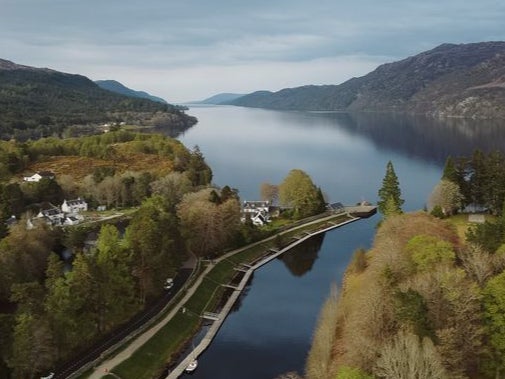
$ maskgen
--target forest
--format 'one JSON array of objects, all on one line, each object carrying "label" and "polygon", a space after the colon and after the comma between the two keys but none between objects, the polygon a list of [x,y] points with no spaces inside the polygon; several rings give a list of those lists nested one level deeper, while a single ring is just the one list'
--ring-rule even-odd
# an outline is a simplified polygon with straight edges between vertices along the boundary
[{"label": "forest", "polygon": [[[425,211],[404,214],[401,209],[399,182],[390,163],[381,189],[379,207],[384,217],[378,228],[372,248],[368,251],[357,250],[345,273],[341,288],[335,288],[322,308],[307,362],[305,375],[307,379],[436,378],[502,378],[505,374],[505,232],[504,192],[505,164],[503,154],[496,152],[487,154],[477,151],[471,157],[448,159],[441,180],[430,197],[431,214]],[[487,215],[484,223],[469,225],[465,222],[464,232],[456,221],[462,217],[453,216],[469,205],[475,206]],[[281,377],[290,378],[299,377],[295,372]]]},{"label": "forest", "polygon": [[[2,222],[2,238],[0,244],[0,377],[32,378],[77,354],[103,335],[125,322],[162,294],[165,278],[174,276],[189,251],[202,256],[236,243],[245,227],[240,222],[240,205],[237,192],[226,186],[222,188],[209,187],[213,175],[197,146],[191,152],[178,141],[158,135],[118,132],[64,140],[51,138],[25,143],[11,141],[0,143],[0,157],[2,177],[0,199],[2,219],[14,214],[19,221],[8,228]],[[32,210],[44,202],[56,203],[74,196],[85,198],[93,207],[104,202],[118,209],[129,207],[135,209],[123,234],[114,224],[53,228],[42,222],[33,222],[33,227],[28,227],[27,218],[33,216]],[[43,179],[37,183],[20,182],[21,173],[33,165],[52,164],[55,160],[66,169],[66,175],[56,171],[55,180]],[[109,162],[107,166],[87,167],[87,172],[77,170],[74,178],[71,164],[61,164],[77,157]],[[120,161],[129,157],[138,161],[145,160],[145,166],[134,172],[122,166]],[[64,247],[72,250],[73,258],[71,269],[65,266],[59,254]],[[95,229],[98,233],[96,248],[85,248],[84,242]],[[145,156],[155,157],[155,164]]]},{"label": "forest", "polygon": [[[114,330],[161,296],[166,278],[174,276],[191,253],[199,257],[212,257],[226,250],[253,242],[273,233],[273,228],[262,230],[254,226],[249,218],[241,223],[241,209],[238,191],[225,185],[221,188],[211,185],[212,172],[198,146],[189,151],[179,141],[159,135],[116,131],[92,136],[62,139],[51,137],[28,142],[0,141],[0,216],[4,221],[15,216],[17,223],[9,226],[2,222],[0,232],[0,377],[32,378],[79,354],[105,334]],[[100,205],[119,211],[130,210],[124,231],[113,223],[91,224],[57,228],[38,221],[34,216],[45,204],[60,205],[63,199],[84,198],[93,210]],[[285,217],[297,219],[320,213],[326,209],[322,193],[305,172],[295,169],[290,171],[280,186],[267,185],[270,198],[278,196],[286,208]],[[22,175],[49,169],[55,175],[54,179],[43,178],[38,182],[25,182]],[[73,259],[70,267],[61,258],[62,249],[72,250]],[[90,247],[85,242],[93,233],[97,234],[95,247]]]},{"label": "forest", "polygon": [[86,77],[44,69],[28,68],[10,63],[18,69],[3,69],[0,64],[0,131],[0,138],[6,140],[13,138],[22,141],[51,136],[76,136],[90,134],[96,131],[97,126],[105,123],[112,124],[124,123],[139,126],[156,126],[165,128],[173,135],[185,130],[196,123],[196,119],[185,114],[180,107],[144,99],[128,97],[102,89]]}]

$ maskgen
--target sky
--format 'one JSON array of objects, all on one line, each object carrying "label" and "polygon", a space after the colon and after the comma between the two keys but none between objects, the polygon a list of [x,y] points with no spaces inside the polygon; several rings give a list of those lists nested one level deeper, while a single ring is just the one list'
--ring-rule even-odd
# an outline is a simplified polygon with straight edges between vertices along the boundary
[{"label": "sky", "polygon": [[174,103],[203,99],[222,92],[249,93],[258,90],[276,91],[284,88],[312,84],[338,84],[351,78],[364,75],[381,64],[402,59],[445,43],[466,43],[505,39],[505,1],[498,0],[264,0],[0,0],[0,58],[26,65],[85,75],[94,80],[114,79],[135,90],[143,90]]}]

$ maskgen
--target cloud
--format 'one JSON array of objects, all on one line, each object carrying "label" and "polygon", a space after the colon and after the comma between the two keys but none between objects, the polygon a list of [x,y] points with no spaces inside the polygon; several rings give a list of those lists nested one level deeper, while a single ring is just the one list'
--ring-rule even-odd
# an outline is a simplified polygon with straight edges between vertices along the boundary
[{"label": "cloud", "polygon": [[151,0],[141,3],[136,0],[2,0],[0,19],[0,49],[3,58],[29,65],[50,67],[55,69],[138,84],[137,89],[154,90],[170,99],[195,99],[222,91],[251,91],[262,88],[279,89],[281,85],[336,83],[353,76],[364,74],[378,64],[412,55],[445,42],[458,43],[505,39],[505,30],[502,26],[505,15],[505,4],[494,0],[483,0],[479,2],[443,1],[358,0],[348,1],[320,0],[316,2],[305,0],[258,0],[250,2],[231,0],[191,0],[179,1]]}]

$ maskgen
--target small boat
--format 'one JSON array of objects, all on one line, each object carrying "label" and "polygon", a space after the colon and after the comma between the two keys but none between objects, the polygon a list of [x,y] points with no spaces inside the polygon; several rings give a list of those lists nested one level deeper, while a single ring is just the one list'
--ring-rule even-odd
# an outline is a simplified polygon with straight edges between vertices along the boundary
[{"label": "small boat", "polygon": [[191,372],[195,371],[198,365],[198,363],[197,359],[193,359],[188,365],[185,370],[187,373],[191,373]]}]

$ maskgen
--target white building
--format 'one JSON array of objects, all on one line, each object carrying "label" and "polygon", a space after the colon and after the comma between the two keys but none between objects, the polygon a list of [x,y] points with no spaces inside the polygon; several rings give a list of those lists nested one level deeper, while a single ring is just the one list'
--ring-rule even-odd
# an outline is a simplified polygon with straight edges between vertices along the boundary
[{"label": "white building", "polygon": [[45,178],[50,179],[54,179],[55,177],[54,173],[53,173],[49,171],[39,171],[31,176],[25,177],[23,179],[24,181],[29,182],[38,182],[42,179]]},{"label": "white building", "polygon": [[246,213],[257,213],[258,211],[264,213],[264,214],[268,214],[270,210],[270,205],[269,201],[244,201],[243,206],[243,212]]},{"label": "white building", "polygon": [[87,202],[79,198],[78,199],[72,200],[64,200],[63,204],[61,206],[61,210],[66,213],[76,214],[82,211],[86,211],[88,210],[88,206]]},{"label": "white building", "polygon": [[53,225],[57,225],[57,226],[61,225],[63,221],[65,216],[63,212],[59,209],[55,207],[50,208],[42,210],[38,213],[37,218],[41,218],[45,219],[48,224]]}]

